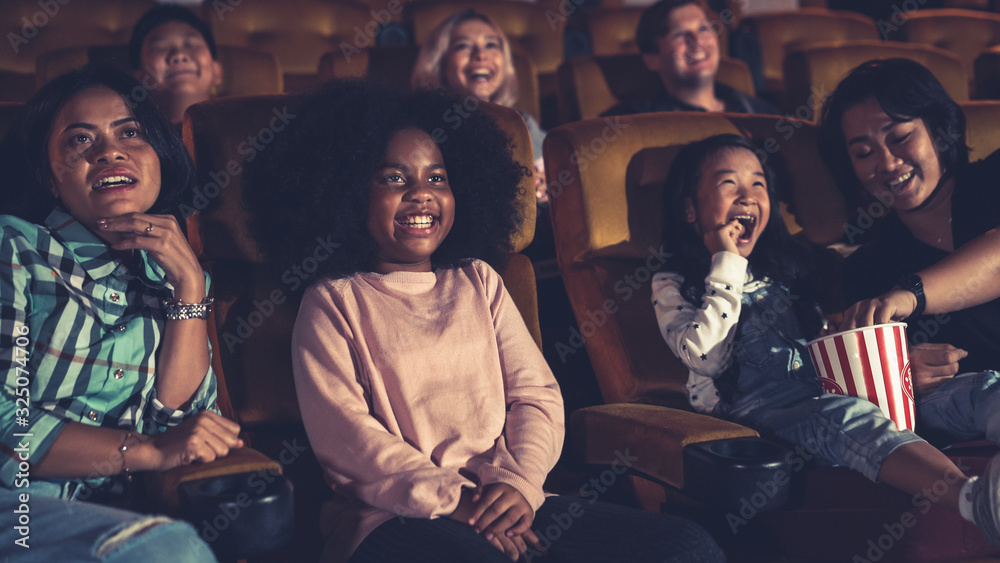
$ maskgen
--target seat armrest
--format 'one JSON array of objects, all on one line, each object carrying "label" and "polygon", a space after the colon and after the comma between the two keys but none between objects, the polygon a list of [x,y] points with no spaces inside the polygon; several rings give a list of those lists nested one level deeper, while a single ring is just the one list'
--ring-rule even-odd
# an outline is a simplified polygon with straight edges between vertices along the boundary
[{"label": "seat armrest", "polygon": [[147,474],[147,484],[149,496],[158,502],[163,509],[176,514],[180,505],[178,489],[182,483],[200,479],[243,473],[250,473],[280,475],[282,471],[282,465],[250,447],[231,450],[228,455],[212,462],[180,466],[165,472]]},{"label": "seat armrest", "polygon": [[596,465],[625,464],[630,470],[644,474],[680,490],[684,485],[684,449],[686,445],[727,438],[759,436],[750,428],[709,416],[655,405],[621,403],[588,407],[574,411],[570,417],[570,444],[573,458],[583,463]]}]

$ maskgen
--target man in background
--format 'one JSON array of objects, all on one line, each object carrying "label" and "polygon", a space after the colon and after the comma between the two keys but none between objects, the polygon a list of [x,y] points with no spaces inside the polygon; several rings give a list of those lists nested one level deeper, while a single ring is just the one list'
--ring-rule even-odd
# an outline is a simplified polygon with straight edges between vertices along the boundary
[{"label": "man in background", "polygon": [[703,111],[772,114],[781,114],[771,104],[716,81],[720,57],[718,37],[701,5],[695,0],[661,0],[645,10],[640,19],[636,34],[636,41],[647,68],[659,76],[663,90],[652,96],[625,100],[607,111],[604,115],[620,115],[666,111]]}]

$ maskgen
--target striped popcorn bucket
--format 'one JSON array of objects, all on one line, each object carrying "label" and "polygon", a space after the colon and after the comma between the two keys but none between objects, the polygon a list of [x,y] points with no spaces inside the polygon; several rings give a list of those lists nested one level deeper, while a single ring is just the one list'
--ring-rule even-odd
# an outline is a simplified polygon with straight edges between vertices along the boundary
[{"label": "striped popcorn bucket", "polygon": [[824,392],[863,398],[877,405],[887,417],[894,421],[899,429],[915,430],[915,411],[905,329],[906,323],[888,323],[833,334],[808,342],[808,349],[818,374]]}]

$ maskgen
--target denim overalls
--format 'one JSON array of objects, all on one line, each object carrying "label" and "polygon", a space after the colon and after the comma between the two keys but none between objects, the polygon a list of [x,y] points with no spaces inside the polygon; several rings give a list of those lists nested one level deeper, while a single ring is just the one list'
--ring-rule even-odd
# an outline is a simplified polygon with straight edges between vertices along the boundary
[{"label": "denim overalls", "polygon": [[741,418],[763,406],[774,407],[787,406],[818,395],[822,392],[806,347],[802,332],[793,310],[794,301],[800,297],[790,294],[784,285],[757,282],[746,286],[755,290],[742,293],[741,312],[733,349],[733,362],[720,382],[726,391],[722,395],[722,412],[729,418]]},{"label": "denim overalls", "polygon": [[884,416],[879,408],[866,400],[822,393],[793,305],[798,296],[791,295],[785,287],[774,282],[748,283],[742,296],[741,314],[733,347],[733,363],[716,382],[722,393],[718,412],[724,417],[746,425],[783,442],[805,461],[814,461],[824,465],[845,465],[862,473],[874,481],[885,458],[898,446],[922,439],[909,430],[899,431],[893,422]]}]

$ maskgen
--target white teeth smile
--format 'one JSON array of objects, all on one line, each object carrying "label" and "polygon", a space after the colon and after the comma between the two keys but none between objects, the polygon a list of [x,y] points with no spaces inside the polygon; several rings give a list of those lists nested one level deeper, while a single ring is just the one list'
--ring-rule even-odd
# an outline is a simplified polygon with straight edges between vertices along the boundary
[{"label": "white teeth smile", "polygon": [[422,215],[418,216],[410,216],[396,220],[401,225],[410,228],[428,228],[432,226],[434,222],[433,216],[427,215]]},{"label": "white teeth smile", "polygon": [[470,74],[473,80],[489,80],[492,74],[487,71],[476,71]]},{"label": "white teeth smile", "polygon": [[110,176],[95,182],[91,188],[96,190],[105,188],[121,186],[122,185],[128,185],[136,183],[136,180],[125,176]]},{"label": "white teeth smile", "polygon": [[913,175],[912,171],[905,174],[894,181],[890,181],[888,185],[891,188],[895,188],[909,180]]}]

